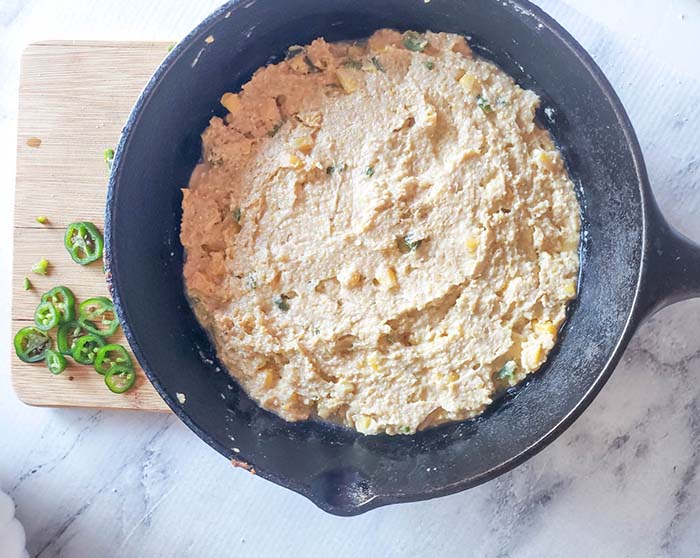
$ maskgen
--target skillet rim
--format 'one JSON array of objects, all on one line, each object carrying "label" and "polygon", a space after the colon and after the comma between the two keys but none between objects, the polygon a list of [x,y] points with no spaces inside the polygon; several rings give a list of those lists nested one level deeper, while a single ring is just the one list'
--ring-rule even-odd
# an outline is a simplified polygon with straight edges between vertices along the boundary
[{"label": "skillet rim", "polygon": [[108,184],[105,214],[105,267],[107,283],[126,338],[150,382],[175,415],[202,440],[237,466],[241,466],[264,478],[305,497],[326,512],[341,516],[354,516],[385,505],[421,501],[456,493],[477,486],[508,472],[540,452],[564,432],[589,406],[609,379],[642,317],[640,309],[640,300],[649,257],[649,226],[653,221],[655,204],[648,177],[642,151],[630,119],[613,87],[593,59],[571,34],[552,17],[528,0],[507,0],[501,3],[507,8],[517,11],[524,17],[531,17],[553,34],[581,63],[609,103],[626,139],[626,146],[632,156],[640,194],[641,220],[641,255],[634,294],[623,330],[609,356],[590,388],[582,394],[577,403],[544,435],[532,444],[498,465],[480,473],[435,489],[388,494],[376,494],[367,500],[357,504],[334,505],[320,497],[308,486],[282,477],[275,472],[258,468],[222,445],[197,424],[161,384],[136,340],[128,320],[114,273],[113,239],[112,232],[116,190],[120,177],[122,153],[129,142],[132,130],[138,125],[142,113],[147,110],[153,93],[187,47],[201,36],[206,36],[210,27],[242,4],[244,0],[229,0],[209,15],[179,42],[152,75],[135,104],[122,130]]}]

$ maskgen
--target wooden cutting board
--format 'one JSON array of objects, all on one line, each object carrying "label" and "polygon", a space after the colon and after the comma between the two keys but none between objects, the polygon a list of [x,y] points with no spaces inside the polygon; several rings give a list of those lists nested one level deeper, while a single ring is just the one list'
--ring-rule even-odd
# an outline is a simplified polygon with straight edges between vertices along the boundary
[{"label": "wooden cutting board", "polygon": [[[84,267],[74,263],[62,244],[65,227],[73,221],[93,221],[102,231],[108,172],[103,157],[104,149],[116,147],[122,126],[142,89],[167,52],[169,43],[52,41],[32,44],[23,53],[20,78],[14,235],[12,335],[19,329],[32,323],[34,311],[42,293],[57,285],[64,285],[72,289],[79,300],[93,296],[108,295],[101,262]],[[169,410],[140,369],[136,387],[123,395],[111,394],[101,377],[90,367],[79,365],[72,361],[61,376],[52,376],[43,363],[25,365],[12,352],[11,370],[14,389],[21,400],[30,405],[65,407],[82,407],[164,411]],[[43,257],[50,261],[49,274],[45,277],[31,273],[32,265]],[[29,277],[34,286],[30,291],[23,290],[24,277]],[[48,216],[48,225],[36,223],[36,216]],[[127,344],[120,332],[112,342]]]}]

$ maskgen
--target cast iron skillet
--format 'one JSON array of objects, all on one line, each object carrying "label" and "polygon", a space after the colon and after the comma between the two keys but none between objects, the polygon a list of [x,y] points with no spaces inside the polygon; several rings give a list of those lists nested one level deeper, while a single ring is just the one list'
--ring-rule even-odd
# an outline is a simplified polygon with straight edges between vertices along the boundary
[{"label": "cast iron skillet", "polygon": [[[673,231],[663,220],[651,193],[640,149],[626,113],[601,71],[570,35],[542,11],[524,0],[267,0],[241,0],[228,3],[209,17],[176,47],[152,77],[123,130],[109,186],[106,215],[107,264],[117,310],[129,342],[152,383],[181,420],[221,454],[261,476],[304,495],[326,511],[340,515],[358,514],[381,505],[426,499],[463,490],[496,477],[528,459],[562,433],[589,404],[611,374],[635,328],[652,312],[674,301],[700,295],[700,248]],[[319,423],[287,423],[255,405],[219,365],[207,337],[197,323],[184,296],[182,275],[183,252],[179,241],[181,192],[201,154],[199,136],[212,115],[222,113],[218,100],[223,92],[239,88],[258,67],[280,58],[289,44],[304,44],[321,35],[329,41],[365,37],[380,27],[464,33],[477,52],[497,63],[523,86],[539,93],[544,101],[540,117],[560,146],[579,191],[584,221],[580,292],[556,348],[543,370],[492,406],[482,417],[409,436],[367,436]],[[185,393],[187,403],[179,404],[175,393]]]}]

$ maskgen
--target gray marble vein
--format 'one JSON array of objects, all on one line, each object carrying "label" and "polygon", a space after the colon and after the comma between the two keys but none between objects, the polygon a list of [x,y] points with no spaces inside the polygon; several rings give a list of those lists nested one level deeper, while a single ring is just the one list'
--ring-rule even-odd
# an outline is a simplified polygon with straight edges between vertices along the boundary
[{"label": "gray marble vein", "polygon": [[[42,558],[280,556],[388,557],[419,556],[472,556],[481,558],[606,557],[700,558],[700,319],[700,299],[663,310],[639,328],[612,379],[584,415],[550,447],[514,471],[476,489],[437,500],[380,509],[352,519],[326,515],[304,499],[229,465],[173,417],[149,414],[28,408],[14,399],[7,374],[0,374],[0,486],[16,500],[18,517],[26,527],[29,553]],[[689,236],[700,239],[700,30],[699,0],[539,0],[591,53],[615,86],[636,127],[658,201],[671,222]],[[4,0],[0,4],[0,183],[0,238],[10,238],[19,55],[24,43],[41,38],[177,39],[217,5],[217,1],[123,0],[117,4],[85,0]],[[10,249],[7,242],[0,242],[0,290],[9,294]],[[9,316],[9,296],[0,297],[0,315]],[[10,339],[8,318],[0,321],[0,337]],[[9,343],[1,344],[0,359],[7,370]]]}]

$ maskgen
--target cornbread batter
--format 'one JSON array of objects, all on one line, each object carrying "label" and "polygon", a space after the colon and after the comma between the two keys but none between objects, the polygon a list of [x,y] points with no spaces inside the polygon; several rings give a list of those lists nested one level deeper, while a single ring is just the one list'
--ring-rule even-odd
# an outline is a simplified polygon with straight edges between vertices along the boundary
[{"label": "cornbread batter", "polygon": [[533,123],[539,97],[519,87],[495,65],[473,55],[464,39],[454,34],[380,31],[362,43],[327,43],[321,38],[306,47],[291,47],[286,61],[259,69],[239,94],[227,93],[220,100],[228,112],[225,118],[214,117],[202,136],[204,155],[184,192],[181,240],[187,254],[183,276],[197,316],[213,337],[220,358],[240,384],[262,406],[291,421],[320,417],[367,433],[407,434],[447,421],[466,419],[482,412],[499,389],[516,384],[545,363],[578,285],[579,208],[571,181],[550,135]]}]

